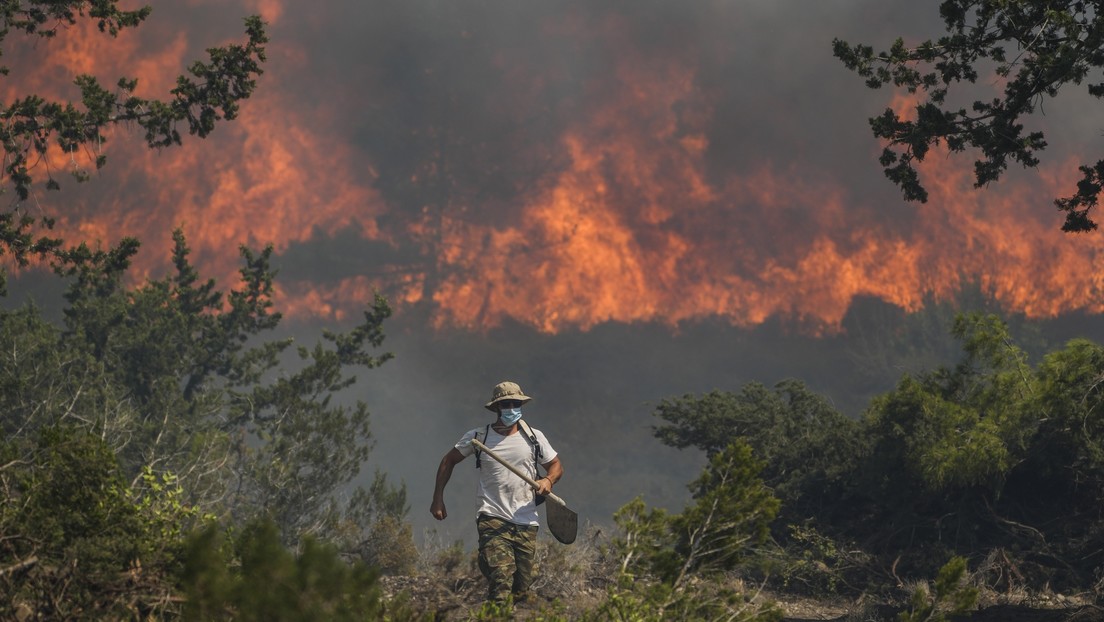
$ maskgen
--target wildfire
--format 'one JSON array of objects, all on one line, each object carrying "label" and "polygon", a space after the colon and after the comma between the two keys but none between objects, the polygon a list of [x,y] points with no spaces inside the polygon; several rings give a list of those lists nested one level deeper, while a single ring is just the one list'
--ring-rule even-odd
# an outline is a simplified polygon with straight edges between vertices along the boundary
[{"label": "wildfire", "polygon": [[[145,243],[136,268],[142,278],[165,272],[171,229],[183,225],[199,269],[227,283],[235,278],[239,244],[274,244],[292,278],[280,282],[278,306],[292,316],[340,318],[356,314],[378,289],[400,307],[430,303],[438,328],[485,329],[511,320],[547,332],[591,328],[602,322],[656,322],[672,324],[719,316],[738,326],[754,326],[778,315],[825,332],[838,328],[855,296],[873,296],[914,311],[928,295],[951,297],[966,279],[976,278],[1008,307],[1039,318],[1076,310],[1102,312],[1101,235],[1063,236],[1055,223],[1040,220],[1041,207],[1073,185],[1074,160],[1053,164],[1030,183],[1009,179],[996,188],[975,192],[963,161],[930,155],[922,168],[930,202],[902,210],[909,224],[867,217],[879,206],[863,205],[859,193],[823,176],[764,159],[751,168],[719,166],[711,152],[717,104],[687,58],[641,59],[613,21],[593,27],[621,51],[604,82],[583,87],[575,116],[550,147],[563,155],[509,205],[510,218],[474,199],[448,198],[449,211],[408,204],[377,190],[383,162],[368,161],[344,129],[334,101],[305,106],[296,90],[294,69],[310,71],[310,50],[274,42],[272,57],[284,63],[263,76],[259,95],[209,140],[151,153],[126,129],[111,133],[107,144],[108,168],[89,185],[68,184],[62,193],[36,193],[43,211],[58,214],[58,234],[69,240],[115,241],[127,234]],[[126,32],[117,40],[78,29],[25,53],[40,59],[38,69],[3,87],[6,98],[31,92],[66,98],[74,74],[137,75],[146,96],[165,92],[199,45],[200,32],[179,31],[153,45],[149,36]],[[312,264],[314,255],[291,252],[353,235],[342,270]],[[253,0],[242,7],[265,12],[270,22],[294,10],[278,0]],[[503,75],[515,78],[533,73],[501,56]],[[548,31],[562,37],[576,22],[567,20]],[[356,113],[371,114],[371,101],[356,105]],[[72,154],[56,154],[54,160],[78,162]],[[426,162],[442,156],[426,152]]]}]

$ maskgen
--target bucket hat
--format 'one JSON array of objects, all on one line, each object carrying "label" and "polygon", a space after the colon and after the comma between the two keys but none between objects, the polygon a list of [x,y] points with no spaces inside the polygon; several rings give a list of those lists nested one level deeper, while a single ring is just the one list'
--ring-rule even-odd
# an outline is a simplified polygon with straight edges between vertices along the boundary
[{"label": "bucket hat", "polygon": [[533,399],[525,395],[518,384],[510,381],[499,382],[493,389],[491,401],[484,405],[489,410],[494,411],[497,403],[504,400],[514,400],[519,401],[524,404]]}]

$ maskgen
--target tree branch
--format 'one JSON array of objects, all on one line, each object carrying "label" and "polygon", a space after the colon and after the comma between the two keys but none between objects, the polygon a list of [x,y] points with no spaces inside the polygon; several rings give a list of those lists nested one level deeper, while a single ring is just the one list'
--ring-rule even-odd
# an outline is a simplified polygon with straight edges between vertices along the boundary
[{"label": "tree branch", "polygon": [[0,577],[7,576],[31,567],[37,564],[39,560],[38,560],[37,556],[32,556],[27,559],[5,568],[0,568]]}]

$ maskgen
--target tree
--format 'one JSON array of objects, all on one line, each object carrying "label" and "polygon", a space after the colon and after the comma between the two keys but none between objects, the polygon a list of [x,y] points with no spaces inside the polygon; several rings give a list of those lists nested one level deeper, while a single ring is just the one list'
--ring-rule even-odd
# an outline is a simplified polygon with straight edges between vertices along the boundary
[{"label": "tree", "polygon": [[1087,553],[1104,547],[1104,439],[1104,424],[1101,417],[1104,406],[1101,381],[1104,376],[1104,347],[1083,339],[1074,339],[1062,349],[1049,353],[1038,366],[1035,376],[1038,388],[1029,408],[1039,416],[1021,463],[1011,474],[1007,483],[1005,504],[1025,509],[1012,517],[1030,525],[1047,525],[1042,530],[1053,548],[1050,552],[1066,560],[1084,576],[1092,576],[1096,570]]},{"label": "tree", "polygon": [[758,476],[764,465],[752,456],[751,448],[741,440],[736,440],[712,456],[699,478],[690,485],[693,498],[681,514],[669,515],[663,509],[648,509],[640,497],[621,508],[613,517],[620,531],[612,550],[620,561],[620,584],[610,593],[608,601],[597,612],[599,619],[688,620],[723,619],[766,622],[780,619],[782,613],[770,606],[752,605],[749,599],[726,585],[722,572],[736,567],[752,546],[761,545],[769,535],[768,527],[778,511],[779,502]]},{"label": "tree", "polygon": [[957,317],[953,333],[962,343],[964,356],[958,364],[903,378],[894,390],[875,399],[863,418],[863,434],[869,439],[869,451],[860,462],[847,498],[855,508],[856,521],[835,523],[839,533],[864,541],[872,553],[901,559],[900,569],[916,569],[948,554],[987,555],[995,551],[1023,577],[1029,565],[1040,582],[1085,586],[1096,570],[1089,558],[1104,544],[1104,427],[1100,423],[1101,401],[1100,380],[1104,375],[1104,348],[1080,338],[1046,355],[1035,368],[1011,337],[1004,322],[994,315],[967,314]]},{"label": "tree", "polygon": [[[956,315],[951,333],[960,345],[960,359],[934,369],[905,374],[894,389],[873,399],[860,422],[848,422],[795,380],[781,383],[772,390],[753,382],[737,393],[718,392],[663,401],[656,414],[670,423],[655,430],[661,441],[676,447],[699,447],[710,457],[713,476],[723,473],[718,462],[724,441],[746,442],[762,465],[761,477],[783,503],[773,526],[777,535],[794,526],[785,549],[802,549],[802,560],[843,559],[851,565],[820,570],[831,582],[858,566],[864,575],[845,580],[848,585],[869,585],[872,581],[929,575],[939,569],[932,564],[956,556],[985,561],[978,570],[1003,587],[1086,589],[1097,582],[1097,555],[1104,545],[1104,347],[1080,338],[1045,354],[1035,366],[1000,316],[975,312]],[[639,504],[627,506],[615,519],[626,537],[620,543],[625,567],[651,559],[652,568],[677,576],[672,569],[692,558],[693,538],[671,546],[668,533],[694,534],[692,525],[705,525],[711,506],[702,502],[673,518]],[[782,575],[821,580],[799,561]],[[934,609],[924,608],[952,593],[938,593],[933,602],[913,604],[922,617]],[[694,500],[711,499],[703,487]]]},{"label": "tree", "polygon": [[[28,198],[36,181],[44,178],[47,191],[61,188],[50,161],[52,149],[74,158],[79,152],[87,154],[97,170],[106,164],[104,129],[113,126],[135,124],[143,130],[146,143],[153,149],[182,144],[182,125],[191,136],[206,137],[220,120],[236,118],[240,101],[252,96],[265,54],[266,33],[259,15],[245,18],[247,42],[208,49],[209,60],[192,62],[185,75],[179,76],[167,100],[147,99],[133,95],[138,79],[119,77],[114,91],[104,88],[94,76],[78,75],[74,81],[80,93],[80,104],[47,100],[33,93],[0,105],[0,141],[4,156],[2,179],[11,183],[19,202]],[[117,0],[5,0],[0,3],[0,54],[12,33],[52,39],[82,20],[94,21],[100,32],[114,37],[123,29],[139,26],[152,12],[148,6],[135,10],[119,10]],[[0,214],[0,254],[7,250],[21,266],[34,256],[48,256],[61,247],[61,240],[37,233],[39,224],[53,226],[49,216],[37,224],[36,219],[20,211],[17,204],[12,210]],[[72,173],[79,182],[88,178],[87,173],[75,166]],[[10,67],[0,66],[0,74],[10,75]]]},{"label": "tree", "polygon": [[[871,452],[875,455],[894,462],[881,465],[890,469],[902,469],[924,490],[936,494],[979,488],[994,497],[999,496],[1005,475],[1017,462],[1032,431],[1034,419],[1026,405],[1034,396],[1035,384],[1024,352],[1011,340],[1005,324],[996,316],[973,313],[959,316],[952,332],[962,342],[966,357],[955,367],[939,369],[916,378],[905,375],[895,390],[876,399],[867,413],[865,428],[882,445]],[[885,472],[873,467],[870,472]]]},{"label": "tree", "polygon": [[849,521],[836,521],[833,534],[864,542],[873,555],[898,559],[901,572],[929,572],[931,562],[959,552],[983,552],[995,547],[1030,544],[1018,541],[1007,532],[1007,510],[1015,513],[1014,522],[1024,518],[1018,502],[1009,503],[1015,492],[1007,486],[1009,478],[1020,467],[1042,413],[1031,407],[1038,387],[1025,353],[1011,340],[1007,327],[997,316],[974,313],[958,315],[952,333],[962,343],[963,357],[956,365],[902,377],[895,389],[874,399],[862,419],[862,432],[870,446],[860,462],[845,496],[853,511]]},{"label": "tree", "polygon": [[764,465],[753,457],[751,448],[744,442],[736,441],[712,457],[708,466],[699,478],[691,484],[693,501],[680,515],[673,517],[671,525],[676,538],[675,550],[679,555],[680,562],[674,570],[673,583],[677,590],[692,572],[705,573],[732,568],[739,562],[749,546],[763,543],[769,534],[768,526],[777,514],[780,502],[758,476]]},{"label": "tree", "polygon": [[[60,255],[56,270],[71,281],[61,330],[43,321],[34,307],[0,312],[0,338],[6,359],[0,381],[7,390],[1,397],[0,429],[27,454],[40,431],[64,423],[96,434],[117,456],[131,487],[141,490],[145,471],[173,473],[187,492],[187,501],[209,512],[244,520],[261,513],[273,518],[289,544],[310,533],[332,537],[345,533],[347,548],[356,548],[365,528],[382,516],[403,517],[407,510],[405,489],[393,489],[379,473],[369,491],[346,491],[368,457],[372,443],[367,406],[340,404],[333,398],[355,381],[349,369],[375,367],[392,358],[389,353],[372,353],[384,340],[382,326],[391,309],[379,296],[364,314],[363,322],[344,333],[327,331],[313,348],[291,349],[291,339],[264,341],[264,335],[278,326],[280,314],[272,311],[271,246],[259,254],[242,247],[241,284],[224,297],[213,280],[202,280],[188,261],[189,250],[182,231],[176,231],[173,255],[175,275],[132,288],[125,286],[124,275],[137,243],[130,239],[107,251],[89,251],[84,245]],[[297,371],[281,372],[292,356]]]},{"label": "tree", "polygon": [[[326,331],[314,347],[293,349],[291,339],[265,341],[282,317],[273,310],[272,246],[258,252],[242,246],[241,283],[225,294],[192,267],[183,231],[174,231],[173,274],[132,287],[126,274],[139,243],[130,237],[103,251],[39,235],[35,220],[21,213],[19,205],[44,178],[48,191],[60,188],[50,165],[50,154],[86,151],[98,169],[105,164],[103,129],[122,123],[140,126],[151,149],[181,144],[184,125],[190,134],[205,138],[219,121],[236,117],[239,102],[252,94],[267,40],[259,17],[246,18],[247,43],[209,49],[210,62],[194,62],[165,101],[135,98],[136,79],[121,78],[115,93],[101,87],[92,76],[77,76],[81,107],[31,95],[0,107],[0,138],[5,154],[3,177],[16,191],[14,207],[0,216],[0,249],[22,264],[38,256],[68,283],[62,324],[47,321],[35,305],[0,312],[0,524],[0,617],[172,617],[176,576],[185,558],[183,534],[198,523],[221,518],[232,527],[267,520],[238,554],[255,560],[239,598],[256,598],[266,580],[291,576],[306,612],[284,611],[297,617],[332,614],[360,615],[377,601],[375,575],[362,565],[346,567],[337,555],[358,555],[375,524],[386,524],[398,547],[410,532],[394,526],[408,511],[404,487],[394,488],[379,471],[369,489],[350,489],[372,447],[367,406],[342,404],[338,395],[355,381],[351,369],[376,367],[392,357],[379,352],[390,307],[379,295],[369,303],[361,323],[344,332]],[[12,32],[51,38],[87,18],[110,36],[145,20],[151,9],[119,10],[115,0],[0,0],[0,44]],[[238,612],[270,618],[262,604],[244,601]],[[298,560],[280,548],[283,544],[302,546]],[[205,596],[219,606],[219,594]]]},{"label": "tree", "polygon": [[[1104,16],[1098,3],[1075,0],[1042,3],[1029,0],[943,0],[939,9],[948,34],[909,48],[900,38],[888,50],[875,54],[873,48],[864,44],[853,45],[838,39],[833,41],[834,55],[875,89],[889,84],[925,96],[916,109],[916,119],[910,120],[890,109],[869,121],[875,136],[889,141],[879,160],[887,177],[902,189],[906,200],[926,201],[927,194],[914,164],[923,161],[932,146],[943,144],[952,152],[960,153],[971,147],[981,152],[974,164],[975,188],[1000,179],[1011,161],[1033,169],[1039,162],[1037,153],[1047,147],[1042,131],[1025,131],[1024,118],[1032,115],[1046,98],[1056,96],[1067,84],[1081,85],[1093,71],[1104,67]],[[1083,177],[1073,195],[1055,200],[1056,206],[1067,215],[1062,230],[1072,232],[1093,230],[1098,226],[1088,213],[1095,207],[1104,184],[1104,159],[1093,165],[1080,166]],[[1006,83],[1001,97],[990,100],[975,100],[969,109],[948,103],[948,95],[965,83],[974,83],[989,69]],[[1090,82],[1086,88],[1093,97],[1104,97],[1104,82]]]},{"label": "tree", "polygon": [[33,608],[43,612],[76,576],[113,584],[131,563],[141,563],[146,577],[172,573],[182,535],[202,520],[222,519],[229,525],[243,525],[260,516],[270,521],[283,544],[294,547],[310,538],[327,541],[343,554],[378,563],[413,543],[410,531],[399,526],[408,511],[405,487],[393,487],[379,471],[369,488],[351,485],[370,455],[372,441],[367,406],[340,404],[340,393],[356,380],[349,370],[377,367],[392,355],[374,352],[384,341],[382,326],[391,309],[379,296],[364,313],[363,322],[344,332],[326,331],[314,347],[292,349],[292,339],[265,341],[265,334],[278,326],[280,314],[272,311],[271,246],[258,253],[242,247],[241,284],[224,296],[213,280],[202,280],[188,260],[189,251],[182,231],[176,231],[172,276],[127,287],[125,272],[138,243],[130,239],[107,251],[90,251],[84,245],[59,253],[55,268],[70,282],[62,327],[48,323],[34,306],[0,311],[0,491],[0,570],[38,559],[42,568],[68,568],[68,574],[38,573],[33,584],[58,588],[31,589],[23,579],[2,585],[7,594],[45,593]]},{"label": "tree", "polygon": [[712,458],[738,439],[747,443],[764,466],[761,476],[783,503],[782,515],[788,520],[802,520],[811,516],[823,514],[840,499],[836,487],[844,475],[851,472],[863,448],[858,423],[840,413],[823,397],[812,392],[800,381],[787,379],[770,389],[758,382],[747,383],[738,393],[715,391],[700,396],[686,395],[680,398],[662,400],[654,414],[669,423],[655,428],[655,436],[668,445],[679,448],[696,447]]}]

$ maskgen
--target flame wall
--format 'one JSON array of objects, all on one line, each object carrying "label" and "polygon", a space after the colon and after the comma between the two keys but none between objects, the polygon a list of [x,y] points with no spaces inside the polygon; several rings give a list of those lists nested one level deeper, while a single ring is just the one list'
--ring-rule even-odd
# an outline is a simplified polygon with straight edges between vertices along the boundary
[{"label": "flame wall", "polygon": [[[256,97],[210,139],[158,152],[146,151],[137,132],[116,129],[106,146],[108,166],[88,184],[65,183],[61,193],[37,192],[29,209],[58,214],[61,236],[109,243],[127,234],[144,240],[137,273],[157,277],[166,269],[171,229],[183,225],[200,268],[225,281],[236,273],[238,244],[274,244],[282,259],[281,308],[301,318],[354,316],[377,288],[399,306],[431,305],[436,326],[482,329],[510,320],[548,333],[612,322],[681,323],[714,316],[748,327],[779,316],[813,331],[833,331],[856,296],[874,296],[908,309],[918,308],[926,294],[950,298],[966,280],[977,280],[1007,307],[1037,318],[1101,309],[1101,234],[1065,236],[1050,200],[1071,190],[1086,146],[1073,139],[1047,154],[1044,167],[977,192],[971,187],[969,160],[933,152],[923,170],[930,203],[906,206],[879,172],[865,119],[892,104],[889,93],[869,93],[831,57],[828,41],[835,36],[876,44],[916,28],[924,38],[939,33],[930,16],[891,15],[876,2],[844,2],[825,8],[802,3],[567,2],[537,8],[490,1],[451,6],[420,0],[399,3],[194,0],[155,4],[149,23],[114,40],[86,28],[69,29],[50,41],[6,40],[3,51],[13,72],[2,87],[7,98],[28,92],[72,98],[72,76],[89,71],[111,85],[122,75],[138,77],[142,96],[167,92],[177,74],[205,48],[240,37],[240,16],[259,11],[271,25],[272,44]],[[90,166],[87,155],[54,154],[52,167]],[[1087,113],[1071,108],[1074,126]]]}]

